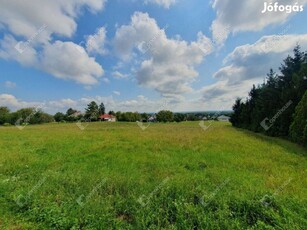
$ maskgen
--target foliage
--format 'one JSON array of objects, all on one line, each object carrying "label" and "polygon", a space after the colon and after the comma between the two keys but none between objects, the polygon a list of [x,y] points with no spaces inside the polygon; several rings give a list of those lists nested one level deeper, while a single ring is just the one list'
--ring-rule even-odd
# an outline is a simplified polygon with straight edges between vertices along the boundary
[{"label": "foliage", "polygon": [[293,57],[289,56],[286,58],[280,68],[281,75],[278,75],[271,69],[267,77],[266,82],[261,85],[252,88],[246,101],[242,101],[241,99],[237,99],[233,107],[234,112],[230,120],[234,126],[247,129],[256,132],[262,132],[272,136],[281,136],[285,137],[289,136],[289,129],[292,122],[295,109],[306,91],[307,87],[307,55],[305,52],[301,52],[299,46],[295,47]]},{"label": "foliage", "polygon": [[141,119],[141,115],[137,112],[117,112],[116,115],[118,121],[127,122],[133,122],[140,121]]},{"label": "foliage", "polygon": [[88,104],[86,110],[85,114],[85,118],[90,120],[93,121],[97,121],[100,113],[102,111],[100,111],[98,106],[96,102],[94,101],[92,101],[92,102]]},{"label": "foliage", "polygon": [[174,121],[179,122],[181,122],[185,120],[185,115],[180,113],[175,113],[174,116]]},{"label": "foliage", "polygon": [[101,115],[105,114],[105,108],[104,103],[101,103],[99,106],[99,115]]},{"label": "foliage", "polygon": [[0,125],[4,125],[3,124],[8,122],[10,113],[10,110],[6,107],[0,107]]},{"label": "foliage", "polygon": [[293,117],[293,122],[290,127],[290,136],[294,141],[307,145],[307,91],[306,91],[302,99],[297,106],[295,110],[294,119]]},{"label": "foliage", "polygon": [[57,122],[61,122],[65,120],[65,114],[64,114],[60,112],[59,112],[55,114],[54,117],[55,121]]},{"label": "foliage", "polygon": [[9,124],[13,125],[30,124],[36,124],[49,123],[54,121],[54,120],[53,116],[43,112],[44,111],[34,108],[25,108],[18,110],[15,112],[10,112],[8,108],[6,107],[1,107],[0,110],[0,125]]},{"label": "foliage", "polygon": [[72,115],[77,112],[77,110],[70,108],[69,108],[66,113],[66,115],[67,117]]},{"label": "foliage", "polygon": [[158,121],[161,122],[172,122],[174,120],[174,116],[173,112],[166,110],[161,110],[163,111],[159,111],[156,115]]}]

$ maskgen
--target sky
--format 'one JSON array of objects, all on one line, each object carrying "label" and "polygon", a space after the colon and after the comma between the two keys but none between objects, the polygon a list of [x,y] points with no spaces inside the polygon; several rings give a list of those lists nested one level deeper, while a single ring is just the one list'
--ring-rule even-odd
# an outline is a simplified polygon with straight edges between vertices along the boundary
[{"label": "sky", "polygon": [[[253,0],[246,1],[238,0],[96,0],[0,0],[0,106],[7,106],[13,111],[26,107],[40,107],[48,113],[65,112],[69,107],[82,111],[90,101],[105,104],[106,110],[121,111],[156,112],[163,109],[177,112],[196,111],[230,110],[237,97],[245,98],[252,85],[262,84],[271,67],[277,72],[282,60],[292,53],[293,48],[298,44],[307,51],[307,0],[294,1],[290,0],[271,1]],[[265,11],[265,2],[277,5],[273,11]]]}]

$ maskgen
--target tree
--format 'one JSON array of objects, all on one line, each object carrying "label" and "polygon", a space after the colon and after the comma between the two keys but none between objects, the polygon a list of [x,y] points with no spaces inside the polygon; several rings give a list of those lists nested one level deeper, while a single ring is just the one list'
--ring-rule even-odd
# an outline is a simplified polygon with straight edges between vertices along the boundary
[{"label": "tree", "polygon": [[161,110],[163,111],[159,111],[156,116],[157,116],[157,120],[160,122],[172,122],[174,119],[174,115],[171,111],[165,110]]},{"label": "tree", "polygon": [[4,123],[8,123],[9,121],[10,110],[6,107],[0,107],[0,125],[3,125]]},{"label": "tree", "polygon": [[105,114],[105,107],[103,103],[102,102],[99,106],[99,115],[101,115]]},{"label": "tree", "polygon": [[296,109],[295,109],[302,99],[307,87],[307,54],[300,51],[300,47],[296,45],[293,56],[288,56],[283,62],[280,68],[281,75],[278,75],[271,69],[267,77],[265,82],[261,85],[252,88],[247,99],[243,103],[241,100],[237,99],[233,107],[233,114],[230,121],[234,126],[249,129],[256,132],[263,132],[268,135],[275,136],[281,136],[286,137],[291,136],[292,140],[296,140],[303,135],[304,130],[307,129],[301,122],[302,115],[297,118],[296,122],[291,122],[295,119]]},{"label": "tree", "polygon": [[233,108],[233,114],[231,116],[230,121],[234,126],[239,127],[240,127],[240,115],[242,111],[242,103],[240,98],[237,98],[235,102],[235,103],[232,108]]},{"label": "tree", "polygon": [[139,113],[135,112],[126,112],[120,113],[122,112],[117,112],[116,115],[117,120],[120,121],[129,122],[133,122],[140,121],[141,119],[141,115]]},{"label": "tree", "polygon": [[34,116],[37,112],[35,108],[22,108],[14,113],[14,117],[12,121],[11,119],[11,122],[20,124],[25,123],[31,124],[35,124],[36,122],[34,118]]},{"label": "tree", "polygon": [[91,121],[97,121],[99,116],[99,108],[96,102],[94,101],[92,101],[92,102],[88,104],[86,109],[85,118],[90,120]]},{"label": "tree", "polygon": [[74,122],[78,120],[78,117],[74,115],[74,114],[78,112],[77,110],[70,108],[69,108],[66,113],[64,120],[65,120],[69,122]]},{"label": "tree", "polygon": [[77,112],[78,111],[71,108],[69,108],[66,113],[66,116],[70,116]]},{"label": "tree", "polygon": [[121,118],[122,114],[119,110],[117,113],[116,111],[116,117],[117,121],[121,121]]},{"label": "tree", "polygon": [[113,111],[109,111],[109,113],[107,114],[115,116],[115,112]]},{"label": "tree", "polygon": [[179,122],[181,122],[185,120],[185,115],[180,113],[176,113],[175,115],[174,113],[174,121]]},{"label": "tree", "polygon": [[33,124],[40,124],[54,122],[54,117],[51,115],[43,112],[43,111],[40,110],[36,112],[33,117]]},{"label": "tree", "polygon": [[55,114],[54,117],[54,118],[56,122],[60,122],[65,120],[65,114],[64,114],[60,112],[59,112]]},{"label": "tree", "polygon": [[149,117],[147,113],[142,113],[141,116],[142,121],[143,121],[147,122]]},{"label": "tree", "polygon": [[190,121],[195,121],[199,120],[198,116],[197,118],[195,114],[188,114],[187,116],[187,120]]},{"label": "tree", "polygon": [[306,91],[302,99],[299,103],[295,109],[295,113],[293,117],[293,121],[290,127],[290,136],[293,141],[303,144],[307,145],[307,91]]}]

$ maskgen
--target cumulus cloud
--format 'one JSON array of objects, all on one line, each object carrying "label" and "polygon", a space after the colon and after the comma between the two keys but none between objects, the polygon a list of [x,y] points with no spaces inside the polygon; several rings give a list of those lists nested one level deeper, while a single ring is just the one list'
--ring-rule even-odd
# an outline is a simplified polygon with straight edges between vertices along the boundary
[{"label": "cumulus cloud", "polygon": [[[61,1],[57,0],[53,1],[43,0],[30,0],[25,3],[19,0],[12,0],[10,1],[0,0],[1,7],[0,10],[0,24],[4,25],[1,29],[8,30],[4,37],[0,42],[0,58],[8,60],[14,60],[22,65],[42,70],[58,78],[75,81],[75,82],[87,85],[92,85],[98,83],[98,78],[102,76],[104,72],[101,66],[96,62],[94,58],[89,57],[82,47],[70,42],[52,41],[52,35],[71,37],[75,31],[77,26],[75,20],[82,9],[86,7],[92,12],[96,12],[103,9],[106,0],[73,0]],[[88,37],[87,42],[87,48],[90,53],[97,53],[101,54],[105,52],[103,44],[105,40],[105,32],[104,28],[100,28],[96,34]],[[16,36],[24,38],[20,41],[16,40]]]},{"label": "cumulus cloud", "polygon": [[291,54],[294,47],[299,43],[304,51],[307,49],[307,34],[303,35],[294,35],[272,36],[264,36],[255,43],[251,45],[249,44],[237,47],[234,51],[227,56],[224,61],[225,66],[218,70],[214,75],[217,80],[217,82],[211,85],[204,87],[201,91],[203,96],[203,100],[210,104],[219,103],[228,109],[234,101],[236,97],[246,97],[252,86],[254,83],[256,85],[262,83],[268,72],[272,68],[277,71],[284,58]]},{"label": "cumulus cloud", "polygon": [[164,7],[164,8],[168,8],[167,9],[172,5],[176,3],[176,0],[145,0],[146,5],[148,3],[152,3],[157,4]]},{"label": "cumulus cloud", "polygon": [[43,46],[39,54],[31,47],[26,48],[23,53],[20,53],[15,49],[16,41],[12,36],[5,36],[4,40],[0,41],[0,57],[9,60],[14,60],[25,66],[33,67],[39,69],[56,77],[62,79],[75,81],[75,82],[87,85],[92,85],[97,83],[99,77],[103,76],[104,71],[100,65],[96,62],[94,58],[88,56],[87,52],[79,52],[79,50],[83,48],[71,42],[65,42],[57,41],[54,43],[48,43]]},{"label": "cumulus cloud", "polygon": [[102,55],[108,54],[107,53],[107,51],[105,47],[106,39],[106,34],[107,32],[105,27],[100,27],[102,28],[98,28],[96,33],[87,37],[86,44],[86,49],[88,53],[96,53]]},{"label": "cumulus cloud", "polygon": [[[275,24],[281,24],[297,12],[292,12],[291,14],[284,12],[267,12],[263,14],[262,12],[264,8],[264,2],[270,2],[263,0],[264,1],[254,0],[245,1],[237,0],[214,0],[212,6],[216,11],[217,17],[213,22],[211,28],[214,41],[218,44],[223,43],[231,32],[235,33],[243,31],[260,31],[267,26]],[[295,0],[278,0],[279,5],[294,5],[297,3],[304,5],[307,5],[307,0],[302,0],[298,2]]]},{"label": "cumulus cloud", "polygon": [[26,46],[21,50],[23,53],[18,52],[18,47],[16,50],[16,46],[17,48],[19,43],[18,43],[14,37],[10,35],[5,35],[3,39],[3,40],[0,41],[0,58],[2,58],[6,60],[14,60],[24,66],[33,66],[37,65],[38,62],[37,57],[37,53],[35,49],[30,46]]},{"label": "cumulus cloud", "polygon": [[2,106],[6,106],[12,109],[18,109],[28,107],[34,107],[39,105],[41,103],[37,102],[28,102],[18,99],[14,96],[10,94],[0,94],[0,105]]},{"label": "cumulus cloud", "polygon": [[17,86],[15,82],[7,81],[5,81],[4,84],[5,87],[9,89],[15,88]]},{"label": "cumulus cloud", "polygon": [[128,77],[128,74],[124,74],[118,71],[116,71],[112,73],[112,76],[117,79],[123,79]]},{"label": "cumulus cloud", "polygon": [[205,56],[212,52],[212,44],[209,38],[208,38],[200,32],[197,35],[197,40],[190,43],[180,39],[169,39],[165,33],[166,27],[162,30],[157,24],[157,22],[146,13],[135,12],[131,19],[130,24],[124,25],[117,29],[114,41],[115,48],[118,55],[124,60],[129,59],[133,54],[140,58],[144,58],[138,67],[135,74],[138,83],[143,86],[152,88],[164,95],[177,95],[191,91],[190,83],[194,81],[198,74],[194,66],[200,64]]},{"label": "cumulus cloud", "polygon": [[36,31],[44,25],[46,25],[46,29],[36,38],[37,41],[46,42],[50,40],[52,34],[68,37],[72,36],[76,29],[77,25],[75,20],[81,9],[85,7],[94,12],[100,11],[104,8],[105,0],[68,0],[64,1],[58,0],[51,1],[47,0],[28,0],[26,3],[20,0],[0,0],[0,23],[6,26],[14,35],[21,36],[27,39],[29,39],[38,32]]},{"label": "cumulus cloud", "polygon": [[78,106],[78,103],[77,102],[73,100],[68,98],[69,99],[63,99],[56,101],[49,101],[48,103],[48,107],[51,108],[63,110],[62,109],[74,108]]},{"label": "cumulus cloud", "polygon": [[79,46],[71,42],[66,42],[56,41],[55,43],[46,45],[42,53],[39,68],[49,73],[58,78],[69,80],[73,80],[79,83],[88,85],[92,85],[98,83],[98,78],[102,76],[104,72],[101,66],[96,62],[94,58],[89,57],[86,52],[79,52],[78,50]]},{"label": "cumulus cloud", "polygon": [[107,110],[120,111],[124,112],[128,111],[149,112],[157,112],[162,109],[168,109],[172,110],[174,105],[171,100],[165,99],[152,100],[142,95],[140,95],[132,99],[126,100],[117,100],[112,96],[102,96],[84,97],[77,99],[69,99],[71,98],[39,102],[27,102],[17,98],[13,95],[7,94],[0,94],[0,106],[6,106],[13,110],[29,107],[34,107],[38,106],[42,108],[46,112],[53,114],[57,112],[66,112],[68,108],[73,108],[83,112],[87,106],[91,101],[96,101],[99,105],[99,103],[103,102]]},{"label": "cumulus cloud", "polygon": [[239,46],[231,53],[225,58],[224,63],[227,64],[214,74],[214,77],[218,79],[228,79],[233,82],[236,82],[249,79],[256,78],[263,78],[269,70],[271,68],[277,69],[282,61],[287,55],[291,53],[293,49],[297,44],[301,45],[303,49],[307,49],[307,34],[303,35],[299,35],[265,36],[258,40],[255,44]]}]

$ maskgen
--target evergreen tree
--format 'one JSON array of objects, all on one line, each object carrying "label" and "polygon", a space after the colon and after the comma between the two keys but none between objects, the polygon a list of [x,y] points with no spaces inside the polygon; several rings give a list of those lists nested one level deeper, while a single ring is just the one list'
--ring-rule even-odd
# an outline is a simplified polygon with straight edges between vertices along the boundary
[{"label": "evergreen tree", "polygon": [[92,101],[92,102],[88,104],[86,109],[85,118],[91,121],[96,121],[98,120],[99,114],[100,113],[99,108],[96,102],[94,101]]},{"label": "evergreen tree", "polygon": [[101,115],[105,114],[105,108],[104,103],[101,103],[99,106],[99,115]]},{"label": "evergreen tree", "polygon": [[293,119],[294,119],[290,127],[290,135],[291,139],[302,144],[303,144],[307,145],[307,92],[306,90],[305,94],[302,99],[297,106],[295,110],[295,115],[294,113]]},{"label": "evergreen tree", "polygon": [[[279,76],[271,69],[267,77],[265,82],[257,87],[253,86],[246,101],[243,103],[241,99],[237,99],[233,107],[233,113],[230,120],[233,126],[249,129],[256,132],[263,132],[269,135],[276,136],[289,136],[289,129],[293,119],[293,115],[295,112],[295,108],[301,100],[307,89],[307,54],[300,51],[300,47],[296,46],[294,49],[294,53],[293,57],[289,56],[284,60],[280,68],[281,75]],[[302,125],[299,136],[307,128]],[[297,127],[298,121],[291,126]],[[269,125],[265,123],[269,121]],[[291,134],[292,136],[297,134]]]}]

